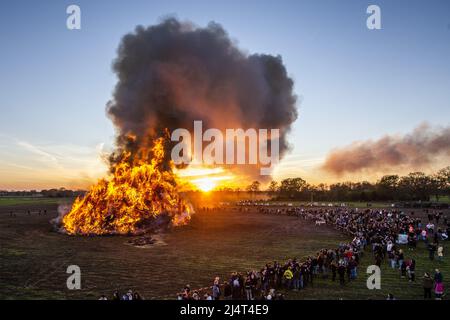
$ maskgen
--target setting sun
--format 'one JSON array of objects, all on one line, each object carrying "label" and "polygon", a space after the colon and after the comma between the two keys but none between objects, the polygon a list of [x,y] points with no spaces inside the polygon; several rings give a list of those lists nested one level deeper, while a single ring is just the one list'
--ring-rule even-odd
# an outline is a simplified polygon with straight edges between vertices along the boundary
[{"label": "setting sun", "polygon": [[220,167],[214,168],[196,167],[193,166],[179,170],[175,169],[174,171],[180,185],[184,185],[185,188],[192,190],[199,190],[203,192],[208,192],[213,190],[231,186],[229,181],[233,181],[233,174],[224,170],[225,169]]},{"label": "setting sun", "polygon": [[216,187],[216,183],[214,180],[210,179],[199,179],[194,183],[197,188],[204,192],[208,192],[212,190]]}]

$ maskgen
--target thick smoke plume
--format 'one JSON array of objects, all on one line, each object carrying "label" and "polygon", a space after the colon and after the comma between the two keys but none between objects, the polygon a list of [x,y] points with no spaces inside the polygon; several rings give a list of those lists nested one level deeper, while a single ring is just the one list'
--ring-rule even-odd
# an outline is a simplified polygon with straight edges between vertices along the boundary
[{"label": "thick smoke plume", "polygon": [[212,22],[205,28],[197,27],[190,23],[169,18],[156,25],[145,28],[139,25],[134,32],[124,36],[118,50],[118,56],[112,65],[118,79],[112,99],[107,106],[107,112],[117,129],[117,149],[110,159],[112,163],[116,162],[123,151],[130,151],[134,155],[143,150],[147,150],[156,136],[161,136],[165,129],[171,131],[177,128],[185,128],[193,132],[193,120],[203,120],[203,129],[212,128],[224,129],[228,128],[276,128],[280,129],[280,155],[284,154],[288,148],[286,136],[297,117],[296,97],[293,93],[293,81],[289,77],[280,57],[262,54],[248,54],[240,50],[220,25]]},{"label": "thick smoke plume", "polygon": [[412,133],[402,136],[386,136],[376,141],[362,141],[356,142],[349,146],[332,151],[327,157],[323,165],[323,169],[338,175],[366,170],[374,171],[374,172],[386,169],[404,167],[410,169],[422,168],[433,164],[438,157],[443,157],[450,158],[450,127],[438,128],[434,129],[427,125],[423,124],[415,129]]}]

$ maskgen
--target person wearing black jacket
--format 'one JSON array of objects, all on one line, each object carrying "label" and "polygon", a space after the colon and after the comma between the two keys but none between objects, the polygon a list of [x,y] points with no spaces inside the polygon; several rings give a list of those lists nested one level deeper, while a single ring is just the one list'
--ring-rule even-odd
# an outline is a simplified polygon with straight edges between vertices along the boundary
[{"label": "person wearing black jacket", "polygon": [[424,299],[431,299],[431,293],[433,286],[433,280],[428,273],[425,273],[423,277],[423,283],[424,295]]},{"label": "person wearing black jacket", "polygon": [[429,254],[429,258],[430,260],[434,260],[435,250],[436,252],[437,247],[436,243],[430,243],[428,246]]},{"label": "person wearing black jacket", "polygon": [[345,285],[345,273],[346,269],[344,265],[342,264],[340,264],[338,268],[338,272],[339,276],[340,285]]},{"label": "person wearing black jacket", "polygon": [[231,300],[232,298],[232,288],[229,282],[227,281],[225,281],[223,285],[224,297],[225,300]]},{"label": "person wearing black jacket", "polygon": [[412,259],[410,264],[409,267],[408,273],[410,282],[414,282],[415,280],[415,275],[416,263],[415,259]]},{"label": "person wearing black jacket", "polygon": [[333,283],[336,279],[337,271],[337,266],[335,261],[333,260],[331,264],[332,278]]}]

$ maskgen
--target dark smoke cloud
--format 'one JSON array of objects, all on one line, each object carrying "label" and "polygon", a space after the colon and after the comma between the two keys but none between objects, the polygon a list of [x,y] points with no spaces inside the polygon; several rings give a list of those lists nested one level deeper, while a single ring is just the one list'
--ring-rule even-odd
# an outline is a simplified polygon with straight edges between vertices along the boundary
[{"label": "dark smoke cloud", "polygon": [[404,167],[410,169],[420,168],[432,164],[439,156],[450,157],[450,127],[432,129],[429,125],[423,124],[415,129],[412,133],[402,136],[386,136],[376,141],[369,140],[356,142],[349,146],[332,151],[327,157],[322,168],[330,172],[338,175],[366,170],[376,171],[398,167]]},{"label": "dark smoke cloud", "polygon": [[[118,50],[118,56],[113,64],[113,69],[117,75],[118,81],[111,101],[107,104],[107,112],[117,129],[117,149],[111,159],[113,163],[124,149],[134,152],[140,148],[149,146],[155,136],[161,135],[164,129],[184,128],[192,130],[194,120],[203,120],[203,129],[212,128],[224,129],[229,128],[280,128],[280,155],[284,154],[288,148],[286,136],[297,117],[296,97],[293,93],[293,81],[289,77],[280,57],[262,54],[247,54],[240,50],[220,25],[212,22],[205,28],[196,27],[192,24],[169,18],[156,25],[145,28],[139,25],[134,32],[124,36]],[[130,140],[130,134],[136,138]]]}]

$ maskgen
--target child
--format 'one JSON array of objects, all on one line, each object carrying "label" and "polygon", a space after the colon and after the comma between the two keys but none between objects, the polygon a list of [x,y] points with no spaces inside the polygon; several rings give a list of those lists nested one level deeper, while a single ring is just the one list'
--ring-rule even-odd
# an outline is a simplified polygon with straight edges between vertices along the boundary
[{"label": "child", "polygon": [[438,300],[442,300],[442,296],[444,292],[444,287],[443,282],[437,282],[435,288],[435,299]]}]

